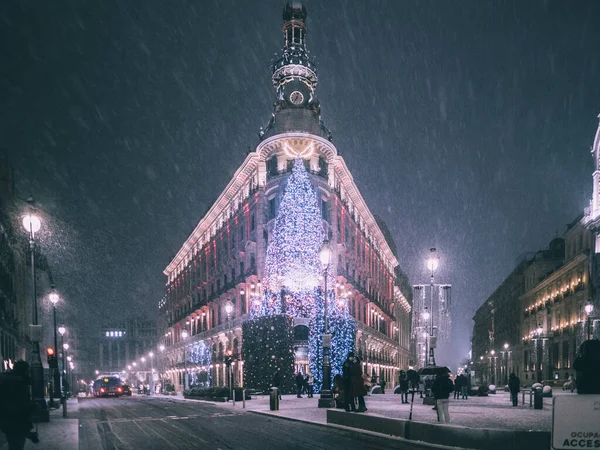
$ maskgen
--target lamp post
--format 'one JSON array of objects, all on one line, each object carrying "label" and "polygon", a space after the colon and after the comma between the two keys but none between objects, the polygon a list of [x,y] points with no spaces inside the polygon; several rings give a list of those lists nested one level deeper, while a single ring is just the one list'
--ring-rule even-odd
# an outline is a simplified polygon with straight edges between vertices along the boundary
[{"label": "lamp post", "polygon": [[184,390],[188,390],[187,380],[188,382],[187,375],[187,369],[186,354],[186,350],[185,341],[188,336],[187,330],[185,329],[181,331],[181,335],[183,342],[183,350],[184,370],[184,376],[183,380],[184,384]]},{"label": "lamp post", "polygon": [[587,340],[591,340],[591,316],[593,312],[594,308],[594,306],[592,301],[590,298],[586,304],[584,308],[587,315]]},{"label": "lamp post", "polygon": [[[70,377],[71,375],[71,370],[68,369],[72,369],[72,358],[71,354],[66,356],[67,364],[67,369],[65,374],[66,382],[67,396],[70,397],[71,381]],[[65,344],[65,350],[69,349],[69,344]]]},{"label": "lamp post", "polygon": [[[45,401],[44,390],[44,371],[41,360],[39,344],[42,338],[41,326],[38,325],[37,297],[36,288],[35,253],[35,234],[41,229],[41,221],[36,215],[29,213],[23,217],[23,225],[29,236],[29,244],[31,267],[32,293],[32,324],[30,328],[32,345],[32,352],[30,369],[31,377],[31,386],[32,398],[35,408],[33,415],[34,422],[45,422],[49,421],[49,412]],[[28,203],[33,203],[33,198],[28,198]]]},{"label": "lamp post", "polygon": [[154,391],[154,377],[153,370],[154,372],[153,365],[153,358],[154,354],[153,352],[149,352],[148,356],[150,360],[151,369],[150,380],[150,395],[153,395]]},{"label": "lamp post", "polygon": [[495,350],[491,349],[493,350],[490,351],[491,357],[490,363],[492,364],[492,358],[493,360],[493,373],[490,366],[490,375],[492,378],[492,383],[496,385],[497,379],[497,363],[496,365],[497,358]]},{"label": "lamp post", "polygon": [[509,361],[510,355],[509,347],[510,347],[509,343],[505,343],[503,347],[504,347],[504,352],[506,356],[505,362],[504,379],[504,384],[507,384],[508,382]]},{"label": "lamp post", "polygon": [[428,342],[429,334],[427,331],[428,326],[427,322],[428,322],[431,316],[428,310],[427,306],[425,306],[422,316],[425,325],[424,327],[426,331],[424,332],[425,342],[425,343],[424,366],[428,365],[427,364]]},{"label": "lamp post", "polygon": [[67,417],[67,408],[66,397],[64,391],[64,375],[63,373],[65,365],[65,350],[64,346],[69,344],[64,344],[64,335],[67,329],[63,326],[58,327],[58,331],[61,336],[61,355],[62,369],[60,379],[61,388],[60,386],[61,402],[63,406],[63,417]]},{"label": "lamp post", "polygon": [[[159,348],[161,355],[161,359],[160,357],[161,363],[159,369],[160,371],[164,372],[164,367],[165,366],[164,361],[164,355],[165,345],[160,344]],[[161,392],[164,391],[164,374],[163,372],[163,376],[161,378]]]},{"label": "lamp post", "polygon": [[430,254],[426,261],[426,266],[431,273],[430,282],[430,308],[432,316],[431,317],[430,329],[429,350],[429,360],[427,365],[435,365],[435,355],[434,353],[435,345],[433,332],[434,328],[434,324],[433,315],[434,311],[433,307],[434,287],[434,279],[435,271],[439,265],[439,259],[436,253],[436,248],[430,248]]},{"label": "lamp post", "polygon": [[[53,311],[54,339],[54,345],[55,355],[57,355],[58,346],[57,343],[57,326],[56,309],[56,305],[60,299],[58,294],[53,290],[49,295],[49,299],[52,304]],[[54,408],[54,400],[57,394],[60,393],[60,381],[58,365],[52,369],[52,389],[50,395],[50,406]]]},{"label": "lamp post", "polygon": [[330,356],[331,336],[329,333],[328,310],[328,305],[329,299],[327,287],[328,272],[331,260],[331,250],[329,246],[329,242],[325,240],[322,245],[320,251],[320,261],[324,269],[324,333],[322,336],[323,358],[323,377],[318,407],[323,407],[328,408],[334,406],[334,401],[331,389],[331,367]]}]

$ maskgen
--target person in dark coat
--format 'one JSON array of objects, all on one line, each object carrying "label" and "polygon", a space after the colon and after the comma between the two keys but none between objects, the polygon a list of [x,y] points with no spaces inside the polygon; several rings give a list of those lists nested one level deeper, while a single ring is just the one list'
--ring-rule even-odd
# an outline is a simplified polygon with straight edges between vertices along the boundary
[{"label": "person in dark coat", "polygon": [[448,408],[449,404],[449,395],[454,389],[454,384],[447,373],[438,375],[433,383],[431,390],[436,400],[437,411],[438,415],[438,421],[442,423],[450,423],[450,417]]},{"label": "person in dark coat", "polygon": [[456,377],[454,383],[454,399],[459,399],[461,388],[461,384],[462,380],[461,379],[461,375],[460,375]]},{"label": "person in dark coat", "polygon": [[469,386],[470,382],[469,383],[469,378],[463,374],[460,375],[461,381],[461,393],[462,399],[468,399]]},{"label": "person in dark coat", "polygon": [[367,393],[367,391],[363,377],[362,364],[359,358],[354,357],[352,366],[351,370],[352,376],[352,391],[354,396],[357,397],[358,403],[358,407],[357,412],[366,412],[367,410],[364,398]]},{"label": "person in dark coat", "polygon": [[302,390],[304,386],[305,382],[305,380],[301,373],[297,373],[297,374],[295,379],[297,388],[297,398],[303,398],[301,394],[302,394]]},{"label": "person in dark coat", "polygon": [[381,393],[384,394],[385,394],[385,388],[387,384],[385,380],[385,379],[382,378],[380,382],[381,389]]},{"label": "person in dark coat", "polygon": [[518,405],[518,394],[520,391],[520,381],[519,377],[516,376],[515,373],[511,373],[509,377],[508,385],[513,407],[517,407]]},{"label": "person in dark coat", "polygon": [[403,404],[404,404],[408,403],[408,399],[409,381],[407,375],[405,371],[401,371],[400,374],[399,384],[401,393],[401,399]]},{"label": "person in dark coat", "polygon": [[0,375],[0,429],[6,436],[9,450],[20,450],[24,448],[25,442],[28,437],[35,441],[37,440],[37,434],[31,433],[33,426],[31,418],[32,410],[32,403],[30,395],[30,388],[29,365],[26,361],[17,361],[12,371]]},{"label": "person in dark coat", "polygon": [[281,374],[279,370],[278,370],[273,377],[272,382],[272,386],[277,388],[278,390],[279,399],[281,400],[282,399],[281,394],[281,387],[280,389],[281,383]]},{"label": "person in dark coat", "polygon": [[356,411],[355,400],[353,389],[352,369],[353,367],[355,357],[353,352],[350,352],[347,357],[343,364],[342,369],[342,378],[344,398],[345,410],[349,412],[352,411]]},{"label": "person in dark coat", "polygon": [[577,394],[600,394],[600,340],[587,340],[581,344],[578,355],[575,360],[573,366],[576,372]]}]

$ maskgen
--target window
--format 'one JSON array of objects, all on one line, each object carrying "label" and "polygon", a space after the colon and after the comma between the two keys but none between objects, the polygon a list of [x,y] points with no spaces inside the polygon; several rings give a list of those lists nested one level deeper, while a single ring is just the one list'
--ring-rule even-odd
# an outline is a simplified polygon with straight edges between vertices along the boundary
[{"label": "window", "polygon": [[277,197],[272,197],[274,198],[269,199],[269,220],[275,218],[277,213]]},{"label": "window", "polygon": [[278,157],[274,156],[267,160],[267,171],[269,175],[277,175],[278,171],[277,158]]},{"label": "window", "polygon": [[251,253],[250,256],[250,265],[251,269],[254,269],[256,264],[255,257],[254,253]]},{"label": "window", "polygon": [[255,229],[255,214],[252,214],[251,219],[250,231],[254,231]]},{"label": "window", "polygon": [[328,166],[324,158],[322,156],[320,157],[319,158],[319,171],[320,175],[325,177],[326,176],[328,175]]},{"label": "window", "polygon": [[326,200],[322,200],[321,205],[321,213],[323,220],[328,221],[328,203]]}]

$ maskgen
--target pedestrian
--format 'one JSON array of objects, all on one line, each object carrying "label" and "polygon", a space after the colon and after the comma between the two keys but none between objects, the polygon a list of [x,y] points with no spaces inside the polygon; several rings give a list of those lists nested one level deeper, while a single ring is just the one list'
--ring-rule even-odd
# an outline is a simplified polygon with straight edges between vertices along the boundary
[{"label": "pedestrian", "polygon": [[385,379],[382,378],[380,383],[381,389],[381,393],[384,394],[385,394],[385,388],[387,383],[386,383]]},{"label": "pedestrian", "polygon": [[518,394],[520,391],[520,380],[513,371],[509,377],[508,385],[513,407],[518,407]]},{"label": "pedestrian", "polygon": [[459,376],[457,376],[454,382],[454,399],[459,399],[461,387],[461,382],[462,382],[460,374]]},{"label": "pedestrian", "polygon": [[403,404],[407,404],[408,402],[409,378],[408,380],[408,378],[405,371],[401,371],[400,373],[400,377],[399,382],[401,394],[401,399]]},{"label": "pedestrian", "polygon": [[314,378],[311,373],[307,375],[308,394],[308,398],[313,398],[314,388]]},{"label": "pedestrian", "polygon": [[295,379],[297,388],[297,398],[302,398],[302,390],[304,386],[304,378],[300,372],[298,372]]},{"label": "pedestrian", "polygon": [[470,384],[468,377],[467,377],[463,374],[462,374],[458,377],[461,378],[461,393],[462,399],[468,399],[469,384]]},{"label": "pedestrian", "polygon": [[571,393],[573,393],[575,389],[576,386],[575,381],[575,377],[574,379],[573,375],[569,375],[568,382],[568,388],[569,388]]},{"label": "pedestrian", "polygon": [[367,391],[363,377],[362,364],[359,358],[354,357],[354,358],[351,370],[352,370],[352,385],[353,395],[357,397],[358,403],[358,407],[357,412],[366,412],[367,410],[364,397],[367,393]]},{"label": "pedestrian", "polygon": [[335,407],[338,409],[345,409],[346,407],[344,393],[344,382],[342,374],[336,374],[333,380],[333,394],[335,402]]},{"label": "pedestrian", "polygon": [[355,398],[353,392],[353,375],[354,353],[350,351],[347,357],[343,364],[342,369],[342,388],[343,392],[344,404],[345,411],[350,412],[356,412]]},{"label": "pedestrian", "polygon": [[30,387],[29,364],[25,361],[16,361],[12,371],[0,375],[0,430],[5,434],[9,450],[20,450],[24,449],[26,439],[29,438],[35,443],[39,442],[36,432],[31,431],[33,427],[31,416],[32,412],[32,403],[30,395]]},{"label": "pedestrian", "polygon": [[443,373],[438,375],[433,383],[431,390],[436,400],[438,419],[439,423],[450,423],[449,406],[449,395],[454,389],[454,384],[447,373]]},{"label": "pedestrian", "polygon": [[573,366],[576,372],[577,394],[600,394],[600,340],[587,340],[581,344],[578,355],[575,360]]},{"label": "pedestrian", "polygon": [[282,399],[280,385],[281,387],[281,374],[279,370],[277,370],[277,371],[274,375],[272,381],[272,387],[277,388],[278,395],[280,400]]}]

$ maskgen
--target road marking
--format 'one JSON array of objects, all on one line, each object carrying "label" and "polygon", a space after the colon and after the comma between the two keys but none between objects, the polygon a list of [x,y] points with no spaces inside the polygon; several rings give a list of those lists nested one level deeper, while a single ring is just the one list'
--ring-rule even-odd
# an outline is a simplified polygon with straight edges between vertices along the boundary
[{"label": "road marking", "polygon": [[119,423],[138,422],[153,421],[176,420],[183,420],[203,418],[204,419],[226,417],[234,416],[237,414],[225,413],[214,413],[210,415],[203,414],[199,414],[184,416],[174,416],[152,417],[119,418],[103,420],[85,419],[81,419],[82,422],[99,424],[108,423],[106,424]]}]

